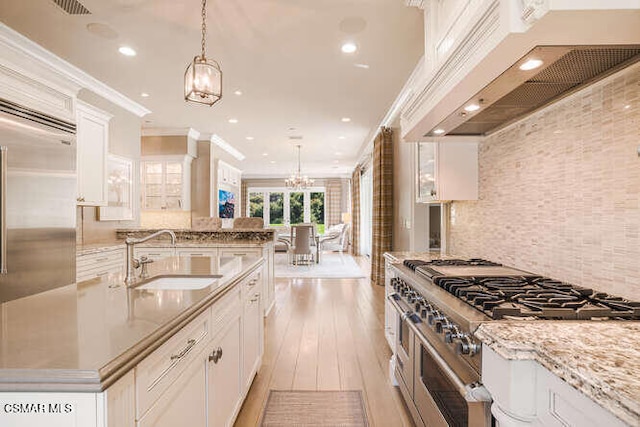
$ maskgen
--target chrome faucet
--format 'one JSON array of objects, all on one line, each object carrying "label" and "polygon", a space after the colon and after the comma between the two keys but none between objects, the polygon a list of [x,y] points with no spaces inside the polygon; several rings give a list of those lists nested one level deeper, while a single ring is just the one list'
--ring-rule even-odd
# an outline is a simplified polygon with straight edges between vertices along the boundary
[{"label": "chrome faucet", "polygon": [[134,257],[134,245],[148,241],[163,234],[168,234],[171,238],[171,243],[174,248],[176,245],[176,237],[173,231],[166,229],[165,230],[161,230],[143,238],[137,238],[129,237],[125,240],[126,248],[126,272],[125,283],[129,286],[136,282],[135,270],[141,266],[146,267],[146,264],[154,261],[146,259],[139,260]]}]

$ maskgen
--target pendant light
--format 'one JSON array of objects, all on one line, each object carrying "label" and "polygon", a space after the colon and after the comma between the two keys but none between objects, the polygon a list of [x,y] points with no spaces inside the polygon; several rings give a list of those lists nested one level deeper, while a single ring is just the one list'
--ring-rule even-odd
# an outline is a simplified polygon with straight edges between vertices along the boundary
[{"label": "pendant light", "polygon": [[211,106],[221,99],[222,95],[222,72],[218,63],[214,60],[206,58],[205,51],[206,29],[206,0],[202,0],[202,31],[201,54],[194,57],[193,62],[189,64],[185,72],[184,80],[185,96],[185,101],[205,104]]},{"label": "pendant light", "polygon": [[298,153],[298,168],[296,173],[292,174],[289,178],[285,179],[285,183],[286,187],[290,189],[295,190],[305,189],[312,186],[315,180],[310,179],[306,176],[302,176],[301,171],[300,153],[301,145],[297,145]]}]

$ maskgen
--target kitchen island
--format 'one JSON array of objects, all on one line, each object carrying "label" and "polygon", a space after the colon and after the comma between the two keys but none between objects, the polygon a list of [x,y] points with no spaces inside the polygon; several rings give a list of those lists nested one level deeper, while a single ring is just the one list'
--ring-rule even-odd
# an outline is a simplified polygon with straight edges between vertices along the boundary
[{"label": "kitchen island", "polygon": [[[188,425],[198,425],[202,419],[213,416],[229,419],[235,417],[258,366],[262,354],[261,277],[262,257],[173,257],[149,265],[150,275],[212,278],[210,284],[200,289],[150,289],[126,288],[122,274],[112,274],[12,301],[2,305],[0,368],[0,425],[21,426],[45,425],[52,426],[96,426],[161,425],[176,416],[169,401],[192,401],[190,414],[182,414]],[[234,382],[238,387],[236,399],[217,401],[212,389],[225,389],[234,397]],[[230,379],[230,384],[216,383],[217,378]]]}]

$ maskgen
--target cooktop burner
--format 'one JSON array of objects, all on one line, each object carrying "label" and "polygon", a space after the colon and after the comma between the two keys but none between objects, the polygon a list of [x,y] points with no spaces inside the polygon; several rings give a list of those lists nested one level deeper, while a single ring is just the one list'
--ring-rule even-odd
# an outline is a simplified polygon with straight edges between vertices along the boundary
[{"label": "cooktop burner", "polygon": [[458,277],[442,276],[433,278],[433,283],[495,319],[514,317],[531,317],[547,319],[567,319],[620,318],[640,319],[640,303],[598,292],[541,276],[474,277]]}]

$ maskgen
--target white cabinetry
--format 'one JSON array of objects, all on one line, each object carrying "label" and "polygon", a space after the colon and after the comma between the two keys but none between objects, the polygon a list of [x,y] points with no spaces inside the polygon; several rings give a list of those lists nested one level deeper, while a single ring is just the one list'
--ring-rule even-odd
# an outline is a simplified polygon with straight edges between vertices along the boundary
[{"label": "white cabinetry", "polygon": [[396,338],[395,336],[397,328],[397,316],[396,312],[387,298],[390,294],[394,292],[393,288],[391,286],[391,279],[395,276],[390,261],[385,258],[385,337],[393,353],[396,354]]},{"label": "white cabinetry", "polygon": [[189,155],[171,156],[147,157],[142,159],[141,166],[142,210],[178,210],[187,211],[191,210],[190,199],[191,163],[194,158]]},{"label": "white cabinetry", "polygon": [[468,142],[448,141],[446,142],[424,142],[418,144],[418,167],[416,191],[417,195],[417,202],[421,203],[442,202],[454,200],[478,200],[478,142]]},{"label": "white cabinetry", "polygon": [[101,250],[97,252],[83,254],[79,253],[76,257],[76,282],[88,280],[106,275],[110,273],[118,273],[123,270],[124,262],[124,247],[120,246],[115,246],[110,248]]},{"label": "white cabinetry", "polygon": [[563,427],[597,427],[601,426],[620,427],[627,425],[583,394],[553,374],[534,360],[508,360],[503,358],[487,346],[483,344],[482,353],[482,381],[493,397],[492,413],[496,420],[496,425],[500,427],[552,426]]},{"label": "white cabinetry", "polygon": [[78,192],[77,199],[78,205],[87,206],[107,206],[107,159],[109,135],[109,122],[112,116],[92,106],[81,101],[77,101],[76,111],[77,119],[77,148]]}]

